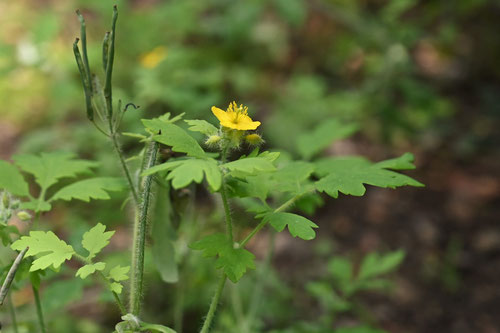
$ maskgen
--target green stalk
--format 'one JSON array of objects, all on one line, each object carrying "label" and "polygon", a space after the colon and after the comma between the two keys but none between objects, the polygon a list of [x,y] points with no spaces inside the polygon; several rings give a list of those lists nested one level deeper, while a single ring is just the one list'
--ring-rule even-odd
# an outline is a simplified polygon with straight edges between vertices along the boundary
[{"label": "green stalk", "polygon": [[105,80],[104,93],[106,101],[106,105],[108,113],[108,117],[112,118],[113,111],[112,102],[112,76],[114,60],[115,42],[115,33],[116,23],[118,16],[117,6],[115,5],[113,8],[112,27],[109,40],[109,52],[107,60],[106,71],[106,76]]},{"label": "green stalk", "polygon": [[15,308],[13,304],[11,294],[9,294],[8,297],[9,308],[11,319],[11,324],[13,328],[14,333],[18,333],[17,318],[16,320]]},{"label": "green stalk", "polygon": [[139,200],[136,188],[131,176],[120,146],[119,141],[118,143],[117,133],[113,130],[112,126],[111,119],[109,119],[110,137],[114,148],[119,158],[122,169],[126,177],[128,183],[136,206],[139,204]]},{"label": "green stalk", "polygon": [[[212,299],[209,309],[200,333],[208,333],[216,311],[227,277],[225,273],[222,273],[216,292]],[[225,177],[222,177],[222,182],[220,191],[225,213],[226,234],[231,242],[233,242],[232,219],[227,193],[225,181]],[[223,148],[221,160],[222,163],[225,163],[227,158],[227,154],[229,146]]]},{"label": "green stalk", "polygon": [[227,277],[223,272],[216,291],[212,299],[208,312],[201,330],[200,333],[208,333],[216,311],[219,302]]},{"label": "green stalk", "polygon": [[[129,312],[136,316],[140,314],[142,294],[143,284],[144,258],[145,244],[147,221],[150,198],[151,188],[153,181],[153,175],[144,176],[141,197],[141,203],[138,216],[136,218],[134,225],[134,235],[132,257],[132,267],[130,291],[130,297]],[[150,144],[147,154],[149,157],[146,169],[153,167],[156,163],[159,143],[153,141]]]},{"label": "green stalk", "polygon": [[44,318],[43,314],[42,307],[40,299],[39,291],[32,283],[32,288],[35,300],[35,301],[37,312],[38,319],[40,327],[42,333],[46,333],[47,332],[45,326]]}]

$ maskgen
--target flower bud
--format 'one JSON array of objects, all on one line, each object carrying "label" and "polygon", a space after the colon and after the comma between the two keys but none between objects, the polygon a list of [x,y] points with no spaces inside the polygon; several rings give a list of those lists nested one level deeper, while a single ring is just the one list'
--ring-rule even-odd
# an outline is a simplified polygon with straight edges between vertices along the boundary
[{"label": "flower bud", "polygon": [[253,133],[255,134],[250,134],[245,136],[245,140],[250,144],[253,145],[260,145],[265,142],[264,141],[260,135]]},{"label": "flower bud", "polygon": [[221,138],[219,135],[210,135],[205,142],[207,145],[211,146],[215,145],[220,142]]},{"label": "flower bud", "polygon": [[2,201],[3,207],[7,209],[8,207],[9,209],[10,203],[10,197],[8,193],[7,192],[3,192],[2,195]]},{"label": "flower bud", "polygon": [[20,211],[17,213],[17,217],[21,220],[23,221],[27,221],[31,220],[32,216],[28,212],[24,211]]}]

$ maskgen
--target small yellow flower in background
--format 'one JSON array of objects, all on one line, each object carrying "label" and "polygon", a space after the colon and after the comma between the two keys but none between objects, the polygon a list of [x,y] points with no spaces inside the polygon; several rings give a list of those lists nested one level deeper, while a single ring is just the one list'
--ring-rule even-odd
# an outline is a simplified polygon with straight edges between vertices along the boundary
[{"label": "small yellow flower in background", "polygon": [[150,69],[154,68],[162,61],[166,58],[167,54],[167,48],[164,46],[158,46],[151,51],[142,55],[140,59],[140,63],[142,67]]},{"label": "small yellow flower in background", "polygon": [[234,101],[228,105],[227,111],[223,111],[223,110],[214,106],[213,105],[211,109],[213,113],[219,120],[222,126],[233,129],[240,130],[255,130],[261,123],[258,121],[253,121],[248,115],[248,107],[242,105],[238,106]]}]

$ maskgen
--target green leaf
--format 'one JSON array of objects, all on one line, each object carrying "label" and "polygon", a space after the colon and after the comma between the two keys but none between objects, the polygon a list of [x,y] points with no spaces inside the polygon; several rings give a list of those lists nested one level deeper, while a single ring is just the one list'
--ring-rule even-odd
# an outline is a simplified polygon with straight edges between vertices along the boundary
[{"label": "green leaf", "polygon": [[125,266],[123,267],[119,265],[118,265],[113,268],[112,268],[108,274],[108,278],[109,278],[117,282],[126,280],[129,278],[127,274],[130,270],[130,266]]},{"label": "green leaf", "polygon": [[19,171],[15,166],[5,161],[0,160],[0,189],[4,189],[11,193],[11,194],[24,197],[29,196],[29,190],[28,185]]},{"label": "green leaf", "polygon": [[28,209],[32,210],[36,212],[43,212],[50,211],[52,207],[51,204],[46,201],[41,200],[37,199],[32,199],[32,200],[25,202],[21,202],[20,207],[22,209]]},{"label": "green leaf", "polygon": [[241,278],[248,269],[255,269],[255,256],[250,252],[242,248],[234,248],[234,246],[227,238],[224,234],[213,234],[202,239],[190,245],[191,248],[195,250],[199,250],[203,251],[203,256],[208,257],[218,256],[216,263],[216,268],[221,268],[231,281],[235,283]]},{"label": "green leaf", "polygon": [[84,279],[97,271],[101,271],[105,269],[106,264],[102,262],[96,262],[98,263],[88,264],[82,267],[77,271],[75,276],[79,277],[82,279]]},{"label": "green leaf", "polygon": [[102,177],[94,178],[79,181],[64,187],[58,191],[51,197],[50,201],[59,200],[59,199],[69,201],[73,199],[76,199],[88,202],[92,199],[101,200],[105,200],[110,199],[108,192],[115,191],[122,191],[127,187],[126,183],[123,178]]},{"label": "green leaf", "polygon": [[84,233],[83,237],[82,242],[83,247],[89,252],[87,259],[91,259],[95,257],[103,248],[109,244],[109,241],[115,232],[116,231],[111,231],[105,232],[106,226],[100,223],[99,223],[88,231]]},{"label": "green leaf", "polygon": [[222,182],[222,174],[215,160],[211,159],[186,159],[176,161],[168,162],[158,165],[143,172],[143,176],[149,175],[161,171],[170,171],[167,177],[167,180],[172,180],[172,186],[176,189],[182,188],[188,186],[191,182],[202,183],[204,174],[210,187],[213,191],[217,191],[220,187]]},{"label": "green leaf", "polygon": [[313,164],[303,161],[292,161],[287,164],[272,174],[272,178],[274,181],[273,188],[282,192],[289,192],[293,193],[297,195],[301,193],[305,190],[307,190],[306,186],[306,182],[314,171],[314,167]]},{"label": "green leaf", "polygon": [[402,262],[405,256],[405,252],[403,250],[399,250],[383,255],[376,253],[371,253],[364,258],[361,264],[360,270],[358,275],[358,279],[364,279],[371,278],[394,271]]},{"label": "green leaf", "polygon": [[[156,133],[161,132],[161,134],[154,135],[153,138],[156,141],[166,145],[171,146],[173,151],[178,152],[185,153],[190,156],[202,158],[206,157],[205,153],[196,140],[180,127],[176,125],[169,123],[161,123],[154,129],[157,129]],[[143,123],[145,122],[143,119]]]},{"label": "green leaf", "polygon": [[373,164],[365,159],[357,157],[344,157],[340,158],[328,158],[316,162],[316,173],[321,176],[326,176],[316,182],[316,189],[321,192],[325,192],[332,197],[338,198],[338,191],[347,195],[362,196],[366,191],[364,184],[386,188],[394,188],[407,185],[420,187],[425,185],[405,175],[385,169],[386,166],[395,167],[402,167],[406,162],[391,160]]},{"label": "green leaf", "polygon": [[340,123],[337,119],[330,119],[321,124],[313,131],[299,136],[297,142],[297,150],[302,157],[307,160],[320,152],[332,144],[334,141],[348,137],[358,130],[358,126],[351,124],[348,125]]},{"label": "green leaf", "polygon": [[187,129],[195,132],[199,132],[207,136],[209,136],[214,135],[218,133],[218,129],[213,125],[204,120],[186,120],[184,121],[190,125],[191,126]]},{"label": "green leaf", "polygon": [[279,212],[277,213],[272,213],[265,216],[264,220],[268,222],[273,228],[279,232],[283,231],[287,225],[289,231],[292,236],[297,237],[306,240],[310,240],[315,238],[316,234],[313,228],[319,228],[316,224],[306,218],[296,214]]},{"label": "green leaf", "polygon": [[405,153],[399,157],[379,162],[374,164],[377,168],[380,168],[396,170],[410,170],[415,169],[415,165],[413,164],[414,160],[414,158],[413,154],[406,152],[408,153]]},{"label": "green leaf", "polygon": [[275,188],[269,174],[265,173],[252,176],[248,176],[243,179],[233,178],[229,177],[227,181],[230,196],[243,198],[248,197],[253,197],[258,198],[262,200],[266,199],[271,188]]},{"label": "green leaf", "polygon": [[148,332],[150,331],[164,333],[175,333],[177,332],[168,327],[161,325],[157,324],[153,324],[141,322],[141,331]]},{"label": "green leaf", "polygon": [[266,172],[275,171],[276,169],[272,162],[269,158],[263,157],[247,157],[249,158],[244,158],[234,161],[223,164],[222,167],[226,168],[232,172],[239,172],[252,175],[252,174],[256,174],[262,172]]},{"label": "green leaf", "polygon": [[69,177],[75,177],[77,174],[86,173],[92,168],[96,167],[97,163],[89,161],[75,159],[75,155],[72,153],[60,152],[53,152],[51,153],[42,153],[39,155],[17,155],[13,158],[18,166],[23,170],[34,175],[36,181],[42,189],[46,189],[57,182],[59,179]]},{"label": "green leaf", "polygon": [[58,269],[66,260],[70,260],[75,253],[72,247],[62,240],[61,240],[51,231],[47,232],[39,231],[31,231],[28,236],[23,236],[12,244],[11,247],[14,250],[20,251],[28,247],[30,247],[26,254],[27,257],[32,256],[39,255],[39,258],[34,261],[31,266],[30,271],[45,269],[50,266],[54,266],[54,269]]},{"label": "green leaf", "polygon": [[109,286],[111,291],[112,291],[118,294],[122,294],[121,293],[123,289],[123,285],[117,282],[112,282]]}]

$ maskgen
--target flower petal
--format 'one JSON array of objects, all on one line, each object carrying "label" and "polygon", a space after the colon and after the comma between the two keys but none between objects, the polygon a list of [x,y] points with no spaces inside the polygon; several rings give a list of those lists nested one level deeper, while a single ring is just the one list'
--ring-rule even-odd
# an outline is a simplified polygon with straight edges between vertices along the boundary
[{"label": "flower petal", "polygon": [[223,123],[221,122],[231,121],[231,119],[227,113],[228,112],[224,111],[221,109],[214,106],[212,106],[211,110],[213,114],[217,117],[220,122]]}]

